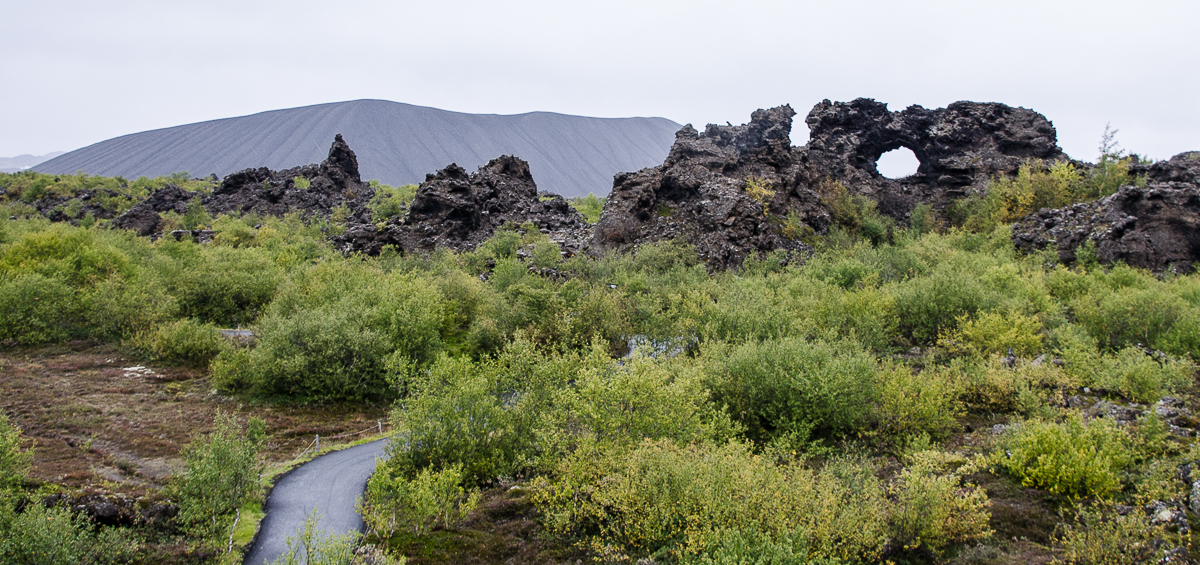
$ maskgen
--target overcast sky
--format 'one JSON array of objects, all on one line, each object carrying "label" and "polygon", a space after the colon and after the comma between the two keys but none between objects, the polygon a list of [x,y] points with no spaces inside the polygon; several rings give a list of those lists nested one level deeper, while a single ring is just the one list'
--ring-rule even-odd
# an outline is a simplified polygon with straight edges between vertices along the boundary
[{"label": "overcast sky", "polygon": [[384,99],[462,112],[513,114],[539,110],[599,117],[661,116],[683,123],[745,123],[754,109],[790,103],[798,113],[793,139],[799,145],[808,138],[802,118],[817,101],[871,97],[898,111],[913,103],[934,109],[958,100],[995,101],[1035,109],[1054,121],[1061,146],[1073,157],[1092,161],[1105,123],[1112,123],[1124,148],[1158,159],[1200,146],[1200,1],[847,1],[796,2],[741,0],[734,2],[623,0],[596,2],[547,1],[237,1],[0,0],[2,84],[0,91],[0,156],[74,149],[123,134],[276,109],[365,98]]}]

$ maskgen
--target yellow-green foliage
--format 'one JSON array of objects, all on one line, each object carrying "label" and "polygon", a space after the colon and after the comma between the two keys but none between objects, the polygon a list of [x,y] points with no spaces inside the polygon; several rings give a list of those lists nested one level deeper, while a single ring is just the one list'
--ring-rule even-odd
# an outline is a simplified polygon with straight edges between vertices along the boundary
[{"label": "yellow-green foliage", "polygon": [[813,546],[809,553],[814,557],[867,558],[878,556],[886,539],[887,502],[882,484],[866,469],[850,464],[833,464],[820,473],[804,468],[782,468],[752,454],[744,444],[733,442],[721,445],[694,444],[684,448],[670,441],[646,442],[630,453],[614,456],[583,454],[565,460],[556,481],[540,483],[533,500],[544,513],[547,527],[559,534],[590,538],[596,547],[608,546],[623,554],[646,555],[664,551],[676,556],[704,553],[714,533],[724,530],[746,530],[782,534],[800,529]]},{"label": "yellow-green foliage", "polygon": [[165,323],[138,333],[130,340],[129,345],[140,351],[150,360],[159,362],[200,366],[206,366],[210,360],[220,353],[222,346],[221,336],[213,325],[200,323],[186,318]]},{"label": "yellow-green foliage", "polygon": [[302,190],[306,190],[311,187],[311,182],[307,177],[298,176],[293,178],[293,186],[297,189]]},{"label": "yellow-green foliage", "polygon": [[413,478],[391,474],[391,468],[376,464],[382,470],[377,472],[368,480],[366,492],[358,507],[368,528],[379,536],[390,537],[402,529],[419,535],[434,527],[451,528],[472,512],[479,502],[480,492],[474,489],[469,492],[460,486],[463,478],[462,467],[454,465],[435,472],[428,468],[420,470]]},{"label": "yellow-green foliage", "polygon": [[1071,204],[1095,199],[1115,193],[1120,186],[1127,184],[1144,184],[1144,179],[1135,179],[1129,172],[1130,159],[1106,154],[1095,167],[1085,173],[1066,160],[1047,164],[1039,160],[1030,159],[1020,166],[1015,178],[999,177],[992,180],[982,194],[976,194],[952,204],[949,211],[954,223],[978,231],[988,231],[998,224],[1011,223],[1044,208],[1060,208]]},{"label": "yellow-green foliage", "polygon": [[701,367],[637,356],[621,365],[592,363],[579,369],[572,385],[552,392],[552,410],[547,411],[539,424],[537,441],[548,457],[553,458],[581,450],[590,451],[594,449],[621,451],[648,439],[670,439],[683,443],[718,440],[734,435],[735,427],[719,406],[709,402]]},{"label": "yellow-green foliage", "polygon": [[[270,565],[339,565],[350,563],[356,554],[355,550],[361,537],[358,532],[349,532],[345,534],[328,534],[317,528],[320,517],[319,508],[314,507],[307,516],[302,526],[295,535],[286,537],[286,550],[270,563]],[[405,561],[402,557],[398,565],[403,565]],[[390,565],[394,562],[379,564]]]},{"label": "yellow-green foliage", "polygon": [[660,555],[697,563],[696,557],[735,554],[739,545],[751,544],[796,557],[841,559],[853,562],[877,560],[890,541],[937,550],[950,543],[987,536],[987,498],[981,490],[962,484],[959,476],[923,459],[903,472],[896,483],[887,488],[874,474],[869,462],[853,459],[834,459],[817,469],[800,465],[778,466],[767,458],[755,455],[742,443],[680,445],[669,441],[646,441],[631,453],[612,455],[580,452],[564,461],[554,481],[540,481],[533,500],[545,514],[547,526],[558,534],[585,538],[601,553],[631,556]]},{"label": "yellow-green foliage", "polygon": [[1132,463],[1129,434],[1110,419],[1103,418],[1086,421],[1078,414],[1070,414],[1063,423],[1030,419],[1003,435],[1002,449],[992,454],[993,463],[1014,475],[1026,486],[1042,489],[1052,494],[1074,499],[1084,497],[1107,498],[1121,489],[1121,472]]},{"label": "yellow-green foliage", "polygon": [[1113,508],[1098,504],[1090,507],[1081,507],[1072,521],[1061,524],[1057,546],[1062,553],[1053,563],[1063,565],[1118,565],[1162,562],[1165,551],[1175,544],[1160,544],[1157,540],[1176,538],[1167,528],[1167,524],[1153,522],[1152,517],[1136,511],[1122,513]]},{"label": "yellow-green foliage", "polygon": [[870,408],[876,398],[875,379],[876,366],[872,357],[852,342],[833,343],[813,342],[795,338],[750,342],[735,347],[713,344],[705,348],[701,360],[706,370],[706,384],[712,391],[714,401],[726,406],[731,416],[746,428],[746,437],[756,441],[766,441],[778,432],[835,436],[845,434],[859,427],[867,420]]},{"label": "yellow-green foliage", "polygon": [[381,222],[391,218],[402,216],[415,197],[417,189],[416,185],[408,184],[395,187],[380,183],[373,179],[369,184],[376,191],[368,206],[372,214],[372,221]]},{"label": "yellow-green foliage", "polygon": [[608,197],[597,197],[594,193],[590,193],[586,196],[570,198],[568,201],[579,213],[583,215],[588,222],[593,224],[598,222]]},{"label": "yellow-green foliage", "polygon": [[32,452],[21,449],[21,438],[20,429],[13,425],[6,414],[0,412],[0,499],[11,489],[21,486],[26,476],[32,460]]},{"label": "yellow-green foliage", "polygon": [[1042,324],[1034,317],[1015,312],[984,311],[979,313],[973,318],[966,315],[959,316],[957,320],[957,328],[944,333],[937,343],[951,351],[970,355],[985,356],[1006,352],[1010,347],[1016,355],[1025,357],[1037,355],[1042,349]]},{"label": "yellow-green foliage", "polygon": [[878,433],[887,437],[901,438],[925,434],[937,438],[945,436],[956,428],[958,419],[965,411],[960,399],[960,383],[937,370],[915,371],[907,366],[887,364],[878,371],[877,403],[870,412]]},{"label": "yellow-green foliage", "polygon": [[892,526],[896,542],[909,551],[924,548],[937,551],[950,544],[966,542],[990,536],[988,507],[990,503],[984,490],[963,482],[962,474],[976,470],[973,465],[968,464],[958,471],[948,471],[947,468],[967,463],[962,458],[935,451],[923,451],[911,456],[909,466],[902,471],[890,490],[896,501],[896,508],[892,514]]},{"label": "yellow-green foliage", "polygon": [[893,219],[878,213],[876,202],[860,194],[855,194],[843,184],[827,177],[817,188],[822,203],[828,207],[836,228],[846,234],[854,236],[859,235],[876,244],[890,238],[894,225]]},{"label": "yellow-green foliage", "polygon": [[1083,383],[1056,365],[1049,363],[1036,364],[1026,360],[1019,360],[1011,365],[998,355],[994,355],[985,361],[975,360],[955,360],[947,366],[932,369],[941,374],[941,378],[956,380],[961,399],[976,410],[994,412],[1017,412],[1029,414],[1048,404],[1060,401],[1065,391],[1080,387]]},{"label": "yellow-green foliage", "polygon": [[745,181],[746,184],[745,189],[748,195],[762,206],[764,215],[768,215],[768,207],[770,202],[774,197],[776,193],[771,184],[768,180],[760,177],[750,176]]}]

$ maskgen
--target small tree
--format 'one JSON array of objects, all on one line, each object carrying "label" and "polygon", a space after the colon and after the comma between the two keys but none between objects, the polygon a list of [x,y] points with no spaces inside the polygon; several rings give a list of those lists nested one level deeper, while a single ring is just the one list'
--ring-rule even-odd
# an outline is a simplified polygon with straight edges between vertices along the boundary
[{"label": "small tree", "polygon": [[231,530],[234,517],[240,507],[261,493],[260,477],[262,466],[259,455],[265,440],[265,422],[258,418],[252,418],[245,429],[238,423],[235,416],[217,412],[213,431],[203,438],[197,438],[184,449],[186,472],[175,485],[174,491],[179,500],[180,511],[179,518],[198,537],[209,543],[216,543],[220,535]]},{"label": "small tree", "polygon": [[29,467],[31,458],[30,452],[20,450],[21,441],[20,430],[11,424],[5,414],[0,413],[0,494],[19,485],[23,482]]}]

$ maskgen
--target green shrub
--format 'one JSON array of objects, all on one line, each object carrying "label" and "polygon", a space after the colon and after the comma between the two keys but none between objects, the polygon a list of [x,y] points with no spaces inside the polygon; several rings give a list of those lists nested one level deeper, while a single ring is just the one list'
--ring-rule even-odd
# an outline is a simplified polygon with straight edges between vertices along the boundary
[{"label": "green shrub", "polygon": [[429,468],[422,469],[412,478],[390,474],[391,467],[383,467],[368,480],[366,494],[358,508],[368,528],[382,537],[390,537],[399,531],[405,530],[417,535],[425,533],[431,528],[449,528],[460,522],[475,509],[481,496],[478,490],[467,491],[460,486],[464,477],[461,466],[454,465],[435,472]]},{"label": "green shrub", "polygon": [[894,220],[877,212],[877,203],[859,194],[854,194],[842,183],[828,178],[819,185],[817,190],[822,202],[829,208],[835,228],[853,237],[861,236],[875,245],[891,239],[894,228]]},{"label": "green shrub", "polygon": [[373,179],[370,184],[375,191],[374,196],[367,206],[371,211],[373,221],[381,222],[391,218],[403,216],[408,206],[414,199],[418,186],[410,184],[394,187],[380,183]]},{"label": "green shrub", "polygon": [[587,196],[570,198],[568,201],[572,206],[577,211],[584,216],[588,223],[595,224],[599,219],[607,199],[606,197],[598,197],[593,193],[589,193]]},{"label": "green shrub", "polygon": [[537,443],[543,451],[544,466],[552,467],[557,459],[578,450],[606,449],[617,452],[638,445],[644,440],[670,439],[683,443],[718,440],[731,437],[737,429],[726,414],[709,401],[700,370],[688,365],[672,364],[670,360],[636,356],[620,365],[596,362],[596,357],[604,355],[604,349],[594,349],[592,361],[573,374],[574,382],[553,392],[551,406],[538,420]]},{"label": "green shrub", "polygon": [[152,332],[176,316],[179,301],[151,277],[139,277],[134,279],[112,278],[97,284],[94,290],[86,296],[87,325],[93,338],[106,339],[131,337],[140,332]]},{"label": "green shrub", "polygon": [[1178,355],[1195,355],[1194,345],[1200,335],[1200,328],[1195,324],[1196,312],[1194,307],[1162,285],[1156,284],[1144,287],[1122,286],[1111,290],[1102,288],[1072,301],[1071,305],[1078,323],[1106,347],[1118,349],[1128,345],[1142,344]]},{"label": "green shrub", "polygon": [[921,344],[932,344],[940,334],[956,329],[959,318],[964,315],[971,315],[980,310],[988,309],[999,303],[999,298],[994,291],[985,287],[978,277],[970,272],[948,266],[936,269],[930,276],[910,279],[893,287],[901,333]]},{"label": "green shrub", "polygon": [[898,365],[886,365],[878,372],[877,395],[876,404],[870,413],[877,432],[888,438],[903,438],[925,434],[935,438],[943,438],[958,427],[957,420],[964,410],[959,397],[958,383],[938,371],[932,370],[915,371],[907,367]]},{"label": "green shrub", "polygon": [[1024,423],[1003,435],[1002,449],[991,456],[995,464],[1020,479],[1024,486],[1042,489],[1052,494],[1074,499],[1093,496],[1104,499],[1121,489],[1121,472],[1132,463],[1129,436],[1110,419],[1096,419],[1086,422],[1077,414],[1071,414],[1063,423],[1032,420]]},{"label": "green shrub", "polygon": [[24,345],[65,341],[77,332],[80,304],[75,292],[61,280],[30,273],[6,280],[0,277],[0,342],[9,340]]},{"label": "green shrub", "polygon": [[1011,365],[999,356],[995,355],[985,361],[973,360],[955,360],[948,367],[932,369],[942,378],[956,381],[961,399],[976,412],[1006,413],[1017,412],[1029,415],[1037,413],[1046,405],[1061,402],[1065,391],[1082,386],[1083,382],[1051,363],[1035,364],[1029,361],[1019,360]]},{"label": "green shrub", "polygon": [[555,480],[540,482],[533,497],[550,531],[589,540],[592,546],[619,554],[692,559],[719,550],[708,545],[721,540],[722,532],[741,531],[742,535],[761,539],[763,533],[788,544],[807,541],[804,546],[786,548],[794,554],[802,551],[813,558],[835,558],[853,560],[878,558],[887,539],[886,522],[889,507],[882,485],[860,461],[853,464],[832,463],[819,473],[803,468],[781,468],[751,453],[746,445],[734,442],[722,445],[694,444],[684,447],[667,440],[645,442],[632,452],[606,455],[580,453],[564,461]]},{"label": "green shrub", "polygon": [[824,436],[847,434],[865,424],[871,407],[877,398],[874,358],[851,342],[832,343],[810,342],[796,337],[734,345],[710,344],[703,349],[702,361],[706,367],[706,385],[712,390],[713,402],[726,406],[731,416],[746,428],[746,437],[756,441],[766,441],[777,433],[794,432]]},{"label": "green shrub", "polygon": [[1157,540],[1170,537],[1166,524],[1154,524],[1151,517],[1137,511],[1123,513],[1098,505],[1088,507],[1081,507],[1072,522],[1060,524],[1056,548],[1060,551],[1061,559],[1054,562],[1066,565],[1113,565],[1158,563],[1167,562],[1164,552],[1175,544],[1163,544]]},{"label": "green shrub", "polygon": [[950,544],[967,542],[987,537],[992,533],[988,526],[990,518],[987,508],[990,503],[984,490],[969,484],[963,484],[962,474],[973,470],[969,464],[963,471],[944,472],[944,467],[955,458],[942,453],[926,451],[915,454],[910,465],[901,472],[891,491],[896,500],[896,509],[892,512],[891,524],[895,542],[908,551],[921,549],[939,552]]},{"label": "green shrub", "polygon": [[1171,359],[1160,360],[1147,355],[1142,348],[1130,346],[1123,349],[1112,356],[1106,355],[1101,358],[1098,370],[1094,373],[1092,383],[1099,388],[1120,393],[1127,398],[1144,403],[1154,403],[1166,394],[1188,385],[1197,368],[1193,364]]},{"label": "green shrub", "polygon": [[311,187],[311,182],[307,177],[297,176],[292,179],[294,187],[299,190],[306,190]]},{"label": "green shrub", "polygon": [[[312,267],[295,276],[280,293],[256,328],[258,344],[250,353],[246,365],[218,362],[220,380],[228,385],[244,381],[253,395],[298,401],[347,400],[388,397],[391,393],[387,380],[386,360],[395,353],[419,363],[429,362],[441,347],[439,331],[445,318],[434,285],[407,275],[389,275],[349,262],[338,261]],[[232,374],[228,371],[236,366],[245,373]]]},{"label": "green shrub", "polygon": [[388,474],[407,481],[421,470],[459,468],[467,485],[490,483],[499,475],[512,475],[521,450],[529,445],[528,432],[520,434],[511,410],[501,397],[494,366],[488,364],[478,365],[467,359],[441,356],[429,367],[428,374],[417,378],[409,384],[409,397],[401,402],[392,414],[392,423],[397,435],[389,445]]},{"label": "green shrub", "polygon": [[48,278],[57,278],[76,288],[89,287],[112,276],[126,276],[132,272],[132,265],[128,256],[91,230],[73,227],[68,224],[56,223],[39,230],[24,233],[20,238],[0,250],[0,276],[15,277],[25,274],[38,274]]},{"label": "green shrub", "polygon": [[[318,509],[314,507],[295,536],[288,536],[286,540],[286,551],[273,560],[270,565],[344,565],[352,562],[361,534],[354,532],[343,534],[328,534],[319,529],[318,523],[320,518]],[[405,561],[401,559],[398,565],[402,565]]]},{"label": "green shrub", "polygon": [[116,527],[97,527],[82,513],[74,513],[66,508],[48,508],[36,502],[26,503],[23,513],[15,514],[8,500],[0,500],[0,562],[24,565],[56,565],[60,564],[101,565],[125,563],[136,554],[139,544],[129,535]]},{"label": "green shrub", "polygon": [[209,362],[222,351],[222,339],[217,329],[212,324],[205,324],[186,318],[166,323],[156,328],[139,332],[131,340],[130,345],[141,352],[152,361],[193,366],[207,366]]},{"label": "green shrub", "polygon": [[1025,315],[1018,312],[984,311],[977,313],[974,317],[960,316],[956,321],[956,329],[947,331],[939,338],[938,344],[953,352],[983,357],[1004,353],[1011,349],[1017,356],[1032,357],[1041,351],[1043,338],[1041,322],[1034,317]]},{"label": "green shrub", "polygon": [[215,417],[213,431],[205,436],[197,436],[184,450],[185,471],[170,488],[179,501],[179,520],[203,545],[221,545],[221,537],[230,531],[235,512],[245,504],[261,494],[260,475],[263,467],[259,455],[266,440],[264,421],[253,417],[244,429],[237,421],[235,417],[218,411]]}]

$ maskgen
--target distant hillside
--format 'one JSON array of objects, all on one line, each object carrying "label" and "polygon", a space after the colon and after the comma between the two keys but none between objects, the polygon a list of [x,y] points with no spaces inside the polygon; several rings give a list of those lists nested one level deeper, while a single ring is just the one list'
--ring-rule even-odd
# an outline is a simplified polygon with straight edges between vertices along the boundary
[{"label": "distant hillside", "polygon": [[501,154],[513,154],[529,162],[537,187],[567,196],[608,193],[615,173],[662,164],[680,125],[663,118],[595,118],[540,112],[515,115],[466,114],[381,100],[360,100],[273,111],[126,135],[73,151],[33,167],[36,171],[48,173],[84,173],[132,178],[186,171],[197,177],[214,173],[220,177],[245,168],[265,166],[275,170],[322,161],[335,134],[342,133],[358,158],[363,179],[377,179],[388,184],[419,183],[425,176],[454,162],[470,171]]},{"label": "distant hillside", "polygon": [[61,151],[57,151],[45,155],[37,156],[27,154],[19,155],[15,157],[0,157],[0,172],[7,173],[16,172],[27,169],[33,166],[56,157],[65,154]]}]

